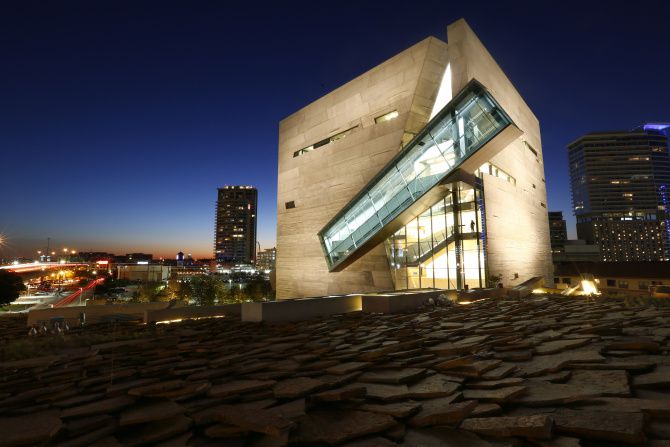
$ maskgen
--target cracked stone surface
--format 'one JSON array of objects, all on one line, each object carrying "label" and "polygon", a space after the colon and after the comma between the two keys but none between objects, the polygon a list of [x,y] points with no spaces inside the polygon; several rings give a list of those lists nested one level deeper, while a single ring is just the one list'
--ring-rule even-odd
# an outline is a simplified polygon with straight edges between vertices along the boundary
[{"label": "cracked stone surface", "polygon": [[[153,326],[129,324],[89,326],[84,333],[74,328],[63,341],[67,348],[39,357],[20,357],[0,364],[0,446],[49,445],[133,446],[137,445],[273,447],[308,445],[383,446],[513,446],[572,447],[580,445],[633,445],[670,446],[670,307],[627,307],[622,300],[582,301],[574,298],[535,296],[525,299],[486,300],[463,306],[429,307],[395,315],[351,313],[286,324],[256,325],[229,318],[205,319]],[[0,348],[14,341],[31,343],[25,334],[25,317],[1,316],[0,321]],[[96,344],[85,343],[91,333]]]}]

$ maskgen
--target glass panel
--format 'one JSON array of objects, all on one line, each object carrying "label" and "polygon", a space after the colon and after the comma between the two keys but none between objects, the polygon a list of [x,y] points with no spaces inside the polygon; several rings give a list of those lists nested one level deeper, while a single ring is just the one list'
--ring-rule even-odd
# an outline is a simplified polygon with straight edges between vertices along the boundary
[{"label": "glass panel", "polygon": [[357,203],[356,207],[345,215],[345,219],[350,230],[354,242],[364,240],[366,240],[370,235],[375,233],[382,226],[377,217],[372,202],[369,198],[363,198]]},{"label": "glass panel", "polygon": [[[479,149],[511,122],[489,94],[475,83],[451,102],[431,121],[417,138],[410,142],[402,152],[384,169],[379,178],[370,185],[366,191],[351,202],[340,212],[339,216],[320,233],[327,256],[328,262],[331,267],[344,259],[373,236],[451,172],[458,167],[465,157]],[[416,252],[417,258],[423,249],[419,246],[412,248],[408,235],[406,248],[408,253]],[[471,187],[468,192],[472,197],[460,197],[461,201],[471,202],[475,199]],[[450,232],[449,222],[446,222],[446,235]],[[429,237],[426,242],[428,248],[433,242]]]},{"label": "glass panel", "polygon": [[406,267],[406,242],[405,229],[404,227],[396,233],[393,238],[394,242],[394,247],[393,260],[395,264],[396,268],[402,267]]},{"label": "glass panel", "polygon": [[433,276],[433,270],[432,266],[430,267],[422,267],[420,268],[421,276],[420,281],[421,279],[421,288],[432,288],[434,287]]},{"label": "glass panel", "polygon": [[419,239],[418,226],[417,219],[413,219],[411,222],[406,225],[406,239],[407,261],[408,264],[413,265],[418,261],[420,255],[419,246]]},{"label": "glass panel", "polygon": [[444,201],[440,200],[438,203],[431,208],[432,224],[432,228],[433,244],[435,249],[441,244],[445,241],[448,235],[447,233],[445,211]]},{"label": "glass panel", "polygon": [[421,287],[420,283],[419,272],[419,268],[417,267],[408,267],[407,269],[408,281],[408,288],[411,289],[417,289]]},{"label": "glass panel", "polygon": [[445,289],[454,288],[456,287],[450,285],[449,277],[450,273],[448,269],[448,260],[446,247],[436,253],[433,258],[433,264],[435,280],[435,288],[441,288]]},{"label": "glass panel", "polygon": [[462,262],[464,277],[464,281],[470,288],[481,287],[480,278],[480,269],[478,248],[477,241],[473,239],[468,240],[463,240]]},{"label": "glass panel", "polygon": [[428,253],[432,252],[433,248],[432,239],[432,229],[431,220],[430,209],[429,209],[418,217],[419,246],[420,254],[422,257]]},{"label": "glass panel", "polygon": [[458,272],[456,266],[456,243],[452,241],[447,247],[447,268],[449,280],[450,288],[455,289],[457,288],[457,278]]}]

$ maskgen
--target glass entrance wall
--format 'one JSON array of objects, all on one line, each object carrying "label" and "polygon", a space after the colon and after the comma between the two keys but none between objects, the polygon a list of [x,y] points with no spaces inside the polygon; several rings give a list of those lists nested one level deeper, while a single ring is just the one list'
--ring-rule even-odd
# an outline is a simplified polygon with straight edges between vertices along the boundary
[{"label": "glass entrance wall", "polygon": [[[334,270],[370,239],[459,166],[466,159],[511,124],[511,120],[493,98],[480,84],[473,81],[438,113],[414,139],[348,204],[323,228],[319,234],[330,270]],[[420,234],[416,234],[421,244],[413,249],[421,256],[423,244],[430,242],[430,237]],[[430,213],[417,223],[417,228],[426,226],[424,220],[431,221]],[[425,277],[420,270],[418,278]]]},{"label": "glass entrance wall", "polygon": [[386,240],[385,245],[396,290],[423,288],[461,289],[466,288],[486,287],[486,261],[484,220],[483,215],[483,195],[480,183],[474,186],[461,182],[451,184],[449,193]]}]

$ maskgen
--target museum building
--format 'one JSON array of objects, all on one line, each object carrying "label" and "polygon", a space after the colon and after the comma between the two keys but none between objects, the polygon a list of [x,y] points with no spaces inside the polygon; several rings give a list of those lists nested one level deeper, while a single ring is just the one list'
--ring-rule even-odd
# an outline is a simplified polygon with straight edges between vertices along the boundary
[{"label": "museum building", "polygon": [[279,134],[276,283],[278,299],[424,288],[460,289],[486,287],[500,283],[512,287],[537,276],[552,284],[552,267],[544,172],[539,123],[524,100],[465,21],[461,19],[447,27],[447,42],[430,36],[281,121]]}]

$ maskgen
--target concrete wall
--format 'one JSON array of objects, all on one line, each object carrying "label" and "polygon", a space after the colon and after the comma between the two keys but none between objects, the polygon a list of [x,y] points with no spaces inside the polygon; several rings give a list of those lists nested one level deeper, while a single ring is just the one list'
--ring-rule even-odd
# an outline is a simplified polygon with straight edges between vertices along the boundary
[{"label": "concrete wall", "polygon": [[146,310],[144,314],[144,322],[146,323],[179,320],[194,318],[223,317],[224,316],[241,316],[241,303],[232,304],[213,306],[188,306],[163,309]]},{"label": "concrete wall", "polygon": [[251,322],[276,322],[299,321],[319,317],[358,311],[362,310],[362,299],[361,295],[352,295],[348,296],[327,297],[293,300],[285,300],[265,302],[249,302],[242,303],[242,321]]},{"label": "concrete wall", "polygon": [[436,299],[441,295],[446,295],[444,291],[440,290],[428,290],[424,292],[397,294],[364,295],[362,298],[362,311],[373,313],[386,313],[384,314],[396,313],[414,310],[427,303],[431,298]]},{"label": "concrete wall", "polygon": [[[277,299],[389,290],[393,288],[384,248],[381,244],[342,272],[330,274],[317,234],[323,227],[400,149],[403,141],[409,141],[414,133],[424,126],[446,63],[446,44],[434,38],[428,38],[344,85],[280,122],[279,137],[277,232]],[[293,152],[354,126],[359,127],[345,138],[294,158]],[[399,115],[396,119],[375,125],[374,118],[397,109]],[[295,208],[286,210],[285,202],[295,202]]]},{"label": "concrete wall", "polygon": [[101,305],[77,306],[45,309],[29,310],[28,315],[27,324],[29,327],[42,321],[48,321],[50,318],[61,317],[65,318],[70,326],[78,326],[80,313],[84,312],[86,316],[86,324],[94,324],[99,322],[102,318],[114,315],[119,315],[123,317],[130,318],[140,321],[144,320],[145,312],[149,310],[162,309],[166,307],[168,303],[161,302],[157,303],[127,304]]},{"label": "concrete wall", "polygon": [[[464,20],[460,20],[448,26],[448,43],[452,72],[452,88],[455,93],[459,91],[474,77],[487,88],[524,134],[505,149],[492,158],[491,162],[517,179],[515,186],[498,178],[484,175],[484,184],[487,227],[487,241],[489,274],[502,274],[505,287],[514,286],[535,276],[543,276],[548,286],[553,284],[553,268],[551,255],[544,169],[539,122],[512,83]],[[537,152],[537,156],[528,148],[524,140]]]}]

